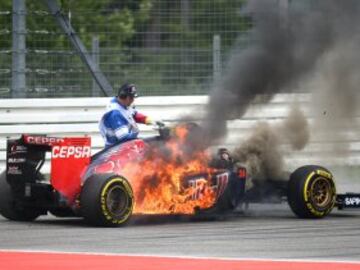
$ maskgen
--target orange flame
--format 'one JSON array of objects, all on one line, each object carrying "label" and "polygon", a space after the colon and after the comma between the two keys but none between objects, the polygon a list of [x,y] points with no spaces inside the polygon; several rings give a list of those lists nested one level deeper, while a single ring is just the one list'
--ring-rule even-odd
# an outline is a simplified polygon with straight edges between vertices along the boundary
[{"label": "orange flame", "polygon": [[[189,146],[186,141],[188,134],[188,130],[184,124],[175,128],[173,138],[168,141],[159,147],[151,147],[147,153],[145,159],[135,164],[132,163],[125,167],[123,171],[126,176],[132,179],[131,183],[134,191],[135,201],[134,213],[151,214],[193,214],[197,208],[202,209],[209,208],[214,204],[216,195],[210,185],[210,181],[209,176],[212,171],[208,166],[210,156],[206,151],[200,150],[194,152]],[[201,174],[201,176],[196,176],[196,181],[192,181],[190,184],[186,182],[186,177],[192,176]]]}]

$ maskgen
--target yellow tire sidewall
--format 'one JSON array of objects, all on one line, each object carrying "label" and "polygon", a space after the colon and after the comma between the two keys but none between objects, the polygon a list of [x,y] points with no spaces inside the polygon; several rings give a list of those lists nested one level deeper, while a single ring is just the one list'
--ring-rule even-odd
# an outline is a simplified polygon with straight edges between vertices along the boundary
[{"label": "yellow tire sidewall", "polygon": [[[333,208],[335,204],[336,198],[336,189],[333,181],[333,177],[332,174],[324,170],[318,169],[309,174],[306,179],[304,184],[303,195],[304,202],[306,206],[306,207],[311,213],[313,215],[317,217],[322,217],[328,214]],[[317,177],[321,177],[325,179],[330,183],[332,190],[332,197],[331,202],[328,207],[321,211],[314,206],[310,199],[310,196],[311,190],[308,188],[311,187],[311,182],[317,179]]]},{"label": "yellow tire sidewall", "polygon": [[[119,225],[124,223],[128,220],[131,215],[133,210],[134,200],[132,188],[126,179],[120,176],[116,176],[116,177],[110,179],[103,187],[101,191],[100,201],[101,211],[102,214],[105,219],[113,224],[117,224]],[[118,185],[129,197],[130,204],[129,205],[121,218],[115,218],[111,213],[107,206],[106,201],[107,195],[110,189],[113,185]]]}]

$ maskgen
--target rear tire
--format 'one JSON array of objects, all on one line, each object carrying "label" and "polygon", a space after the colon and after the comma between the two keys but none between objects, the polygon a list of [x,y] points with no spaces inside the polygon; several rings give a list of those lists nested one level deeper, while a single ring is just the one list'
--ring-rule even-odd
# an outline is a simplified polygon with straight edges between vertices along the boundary
[{"label": "rear tire", "polygon": [[304,166],[299,168],[292,173],[288,185],[288,202],[293,212],[300,218],[322,218],[328,215],[334,207],[336,199],[336,192],[335,185],[332,174],[325,168],[318,166],[310,165],[312,166]]},{"label": "rear tire", "polygon": [[114,227],[123,225],[130,219],[132,212],[134,203],[133,192],[131,186],[125,178],[121,176],[104,174],[102,175],[94,175],[87,179],[82,189],[80,197],[81,207],[81,212],[87,223],[97,226]]},{"label": "rear tire", "polygon": [[21,208],[17,206],[14,198],[12,190],[10,186],[6,180],[6,176],[5,172],[0,174],[0,214],[6,218],[10,220],[19,221],[32,221],[36,219],[41,214],[37,211],[32,209],[26,208]]}]

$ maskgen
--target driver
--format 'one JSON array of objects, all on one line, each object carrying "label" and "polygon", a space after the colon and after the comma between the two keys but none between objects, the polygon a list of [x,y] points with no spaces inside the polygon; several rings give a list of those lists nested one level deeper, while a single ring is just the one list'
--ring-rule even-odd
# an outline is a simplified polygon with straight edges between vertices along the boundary
[{"label": "driver", "polygon": [[137,97],[137,93],[135,85],[126,83],[119,88],[117,96],[113,97],[107,107],[107,112],[102,117],[99,124],[100,132],[105,141],[105,147],[109,147],[119,143],[125,142],[134,139],[136,139],[139,133],[139,129],[137,123],[147,124],[148,125],[153,124],[153,122],[149,117],[138,112],[131,106],[134,102],[134,98]]}]

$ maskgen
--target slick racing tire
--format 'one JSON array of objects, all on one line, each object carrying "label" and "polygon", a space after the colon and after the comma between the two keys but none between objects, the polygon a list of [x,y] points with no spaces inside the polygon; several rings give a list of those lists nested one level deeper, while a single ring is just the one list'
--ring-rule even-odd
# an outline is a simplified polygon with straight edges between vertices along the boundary
[{"label": "slick racing tire", "polygon": [[19,221],[32,221],[36,219],[41,214],[37,211],[32,209],[20,207],[21,206],[17,205],[15,199],[14,199],[12,190],[10,186],[6,180],[6,176],[5,172],[0,174],[0,214],[6,218],[10,220]]},{"label": "slick racing tire", "polygon": [[115,175],[101,174],[103,175],[94,175],[87,179],[82,189],[80,197],[81,209],[81,213],[87,223],[97,226],[114,227],[124,225],[130,218],[133,210],[134,200],[132,188],[128,182],[124,177]]},{"label": "slick racing tire", "polygon": [[294,171],[291,175],[288,185],[288,202],[293,212],[300,218],[322,218],[328,215],[334,207],[336,200],[336,190],[332,174],[325,168],[318,166],[303,166]]}]

